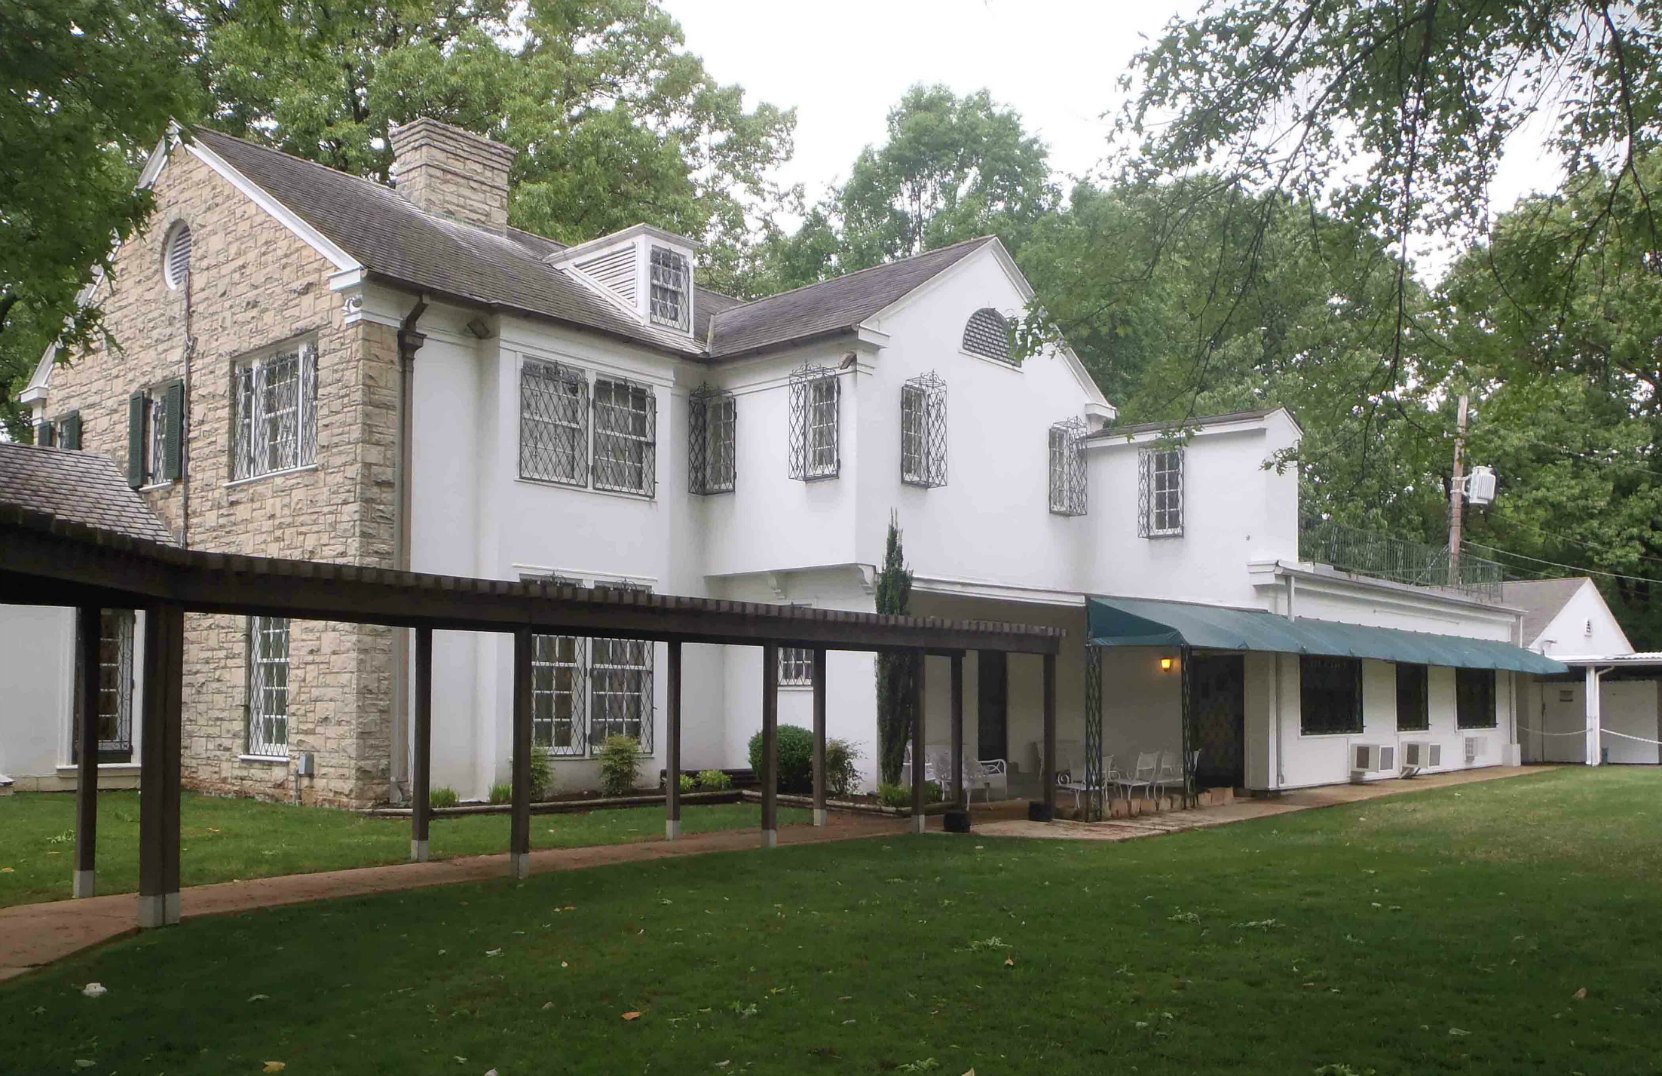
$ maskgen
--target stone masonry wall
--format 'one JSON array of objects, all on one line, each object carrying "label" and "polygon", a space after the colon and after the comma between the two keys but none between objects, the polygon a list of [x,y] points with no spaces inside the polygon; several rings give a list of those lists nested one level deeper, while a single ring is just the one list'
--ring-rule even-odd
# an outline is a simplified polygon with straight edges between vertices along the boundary
[{"label": "stone masonry wall", "polygon": [[[177,146],[154,188],[157,207],[147,230],[124,244],[100,300],[118,349],[95,348],[54,370],[45,413],[49,419],[79,409],[84,450],[110,455],[124,465],[127,454],[127,400],[132,392],[179,376],[187,379],[185,479],[145,491],[145,498],[190,548],[392,567],[395,554],[398,377],[395,330],[371,323],[346,324],[341,299],[329,290],[330,263],[182,147]],[[392,630],[378,627],[299,621],[291,623],[289,763],[246,760],[247,628],[243,617],[191,615],[186,622],[184,686],[185,781],[199,790],[285,799],[293,795],[294,762],[303,751],[316,752],[317,777],[301,780],[303,801],[356,807],[382,801],[388,794],[392,720]],[[232,363],[242,355],[303,336],[314,337],[318,350],[317,447],[315,467],[230,483],[230,384]],[[193,242],[188,292],[168,288],[162,270],[164,236],[177,219],[190,224]]]}]

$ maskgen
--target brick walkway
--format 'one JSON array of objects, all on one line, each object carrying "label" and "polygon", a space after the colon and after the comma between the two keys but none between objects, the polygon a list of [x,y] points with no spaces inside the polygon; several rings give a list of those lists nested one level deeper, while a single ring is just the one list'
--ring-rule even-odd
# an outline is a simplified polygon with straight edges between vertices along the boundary
[{"label": "brick walkway", "polygon": [[[181,895],[181,918],[187,919],[304,902],[507,877],[508,870],[506,853],[211,884],[185,888]],[[81,950],[136,931],[137,899],[132,893],[0,908],[0,980],[11,978]],[[660,840],[532,852],[531,872],[537,874],[622,863],[642,862],[715,852],[757,849],[759,832],[747,829],[686,836],[674,842]],[[779,844],[792,845],[905,834],[909,829],[908,820],[833,813],[828,827],[793,825],[779,829]]]}]

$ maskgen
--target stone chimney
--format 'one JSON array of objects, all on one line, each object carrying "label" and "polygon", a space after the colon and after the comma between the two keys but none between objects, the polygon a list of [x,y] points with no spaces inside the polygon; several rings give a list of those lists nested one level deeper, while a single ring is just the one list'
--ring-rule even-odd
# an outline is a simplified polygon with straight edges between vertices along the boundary
[{"label": "stone chimney", "polygon": [[392,127],[390,136],[395,190],[421,209],[498,231],[506,229],[508,213],[508,175],[516,153],[509,147],[451,125],[426,117]]}]

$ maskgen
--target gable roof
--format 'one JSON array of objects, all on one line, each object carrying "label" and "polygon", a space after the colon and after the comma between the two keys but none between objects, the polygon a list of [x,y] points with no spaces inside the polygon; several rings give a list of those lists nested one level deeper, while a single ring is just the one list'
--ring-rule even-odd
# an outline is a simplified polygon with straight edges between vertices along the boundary
[{"label": "gable roof", "polygon": [[151,542],[176,544],[171,531],[126,481],[118,465],[107,456],[76,451],[0,442],[0,504]]},{"label": "gable roof", "polygon": [[710,353],[713,358],[730,357],[832,333],[849,331],[989,243],[997,242],[993,237],[981,237],[735,306],[715,316]]},{"label": "gable roof", "polygon": [[1532,645],[1569,601],[1591,580],[1588,576],[1502,582],[1502,603],[1523,610],[1523,636],[1525,645]]}]

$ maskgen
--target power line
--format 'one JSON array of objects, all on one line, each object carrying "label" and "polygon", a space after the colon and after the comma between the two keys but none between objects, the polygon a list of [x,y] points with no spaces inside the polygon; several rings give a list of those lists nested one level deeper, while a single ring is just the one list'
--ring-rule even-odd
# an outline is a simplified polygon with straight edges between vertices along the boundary
[{"label": "power line", "polygon": [[1524,555],[1480,543],[1469,541],[1463,544],[1506,556],[1581,573],[1655,585],[1662,584],[1662,580],[1611,572]]}]

